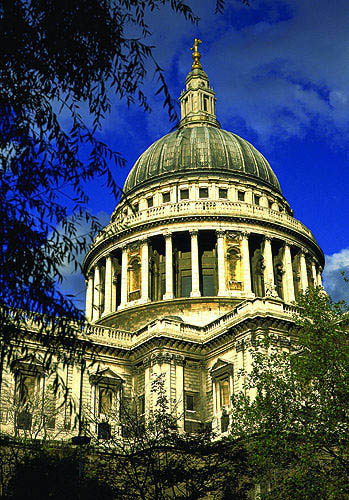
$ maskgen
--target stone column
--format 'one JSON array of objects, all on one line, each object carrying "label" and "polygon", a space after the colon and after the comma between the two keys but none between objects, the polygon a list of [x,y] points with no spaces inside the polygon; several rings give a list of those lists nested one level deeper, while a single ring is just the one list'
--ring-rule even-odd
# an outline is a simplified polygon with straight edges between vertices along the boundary
[{"label": "stone column", "polygon": [[291,249],[289,244],[285,242],[284,249],[283,261],[284,269],[283,281],[284,285],[284,300],[290,303],[295,300],[295,294],[293,277],[293,273],[291,253]]},{"label": "stone column", "polygon": [[249,232],[241,232],[242,248],[242,259],[243,273],[244,289],[244,293],[250,295],[252,294],[251,279],[250,263],[249,246]]},{"label": "stone column", "polygon": [[95,321],[99,319],[100,315],[100,285],[101,287],[100,278],[100,268],[97,263],[94,268],[94,278],[93,299],[93,309],[92,320]]},{"label": "stone column", "polygon": [[111,299],[112,307],[112,312],[116,311],[117,290],[117,279],[115,275],[115,261],[113,258],[112,263],[112,301]]},{"label": "stone column", "polygon": [[112,311],[112,258],[109,254],[106,258],[105,276],[104,291],[104,315],[110,314]]},{"label": "stone column", "polygon": [[93,275],[91,270],[87,276],[86,285],[87,285],[86,294],[86,305],[85,314],[88,321],[91,321],[93,316]]},{"label": "stone column", "polygon": [[277,297],[277,294],[275,288],[274,274],[273,267],[273,260],[271,244],[271,239],[269,236],[265,236],[264,243],[264,248],[263,255],[265,268],[264,269],[264,276],[265,296]]},{"label": "stone column", "polygon": [[125,244],[122,248],[122,254],[121,275],[121,299],[120,303],[119,308],[122,308],[126,306],[127,302],[127,291],[128,293],[127,287],[128,283],[126,282],[128,281],[127,276],[127,266],[128,262],[127,247]]},{"label": "stone column", "polygon": [[224,231],[217,231],[217,247],[218,281],[218,296],[227,296],[226,283],[225,260],[225,253],[224,248],[225,236]]},{"label": "stone column", "polygon": [[312,275],[314,286],[315,288],[317,285],[317,275],[315,261],[316,260],[312,259],[311,264],[312,271]]},{"label": "stone column", "polygon": [[318,286],[322,286],[322,270],[319,266],[317,273],[317,284]]},{"label": "stone column", "polygon": [[173,289],[173,260],[172,237],[172,233],[168,232],[164,234],[165,242],[165,267],[166,277],[165,275],[166,290],[163,298],[166,300],[174,298]]},{"label": "stone column", "polygon": [[303,248],[300,253],[300,278],[301,290],[304,292],[308,287],[308,281],[306,265],[305,254]]},{"label": "stone column", "polygon": [[141,257],[142,261],[141,270],[141,281],[142,279],[141,288],[141,298],[142,302],[149,302],[149,250],[148,239],[146,238],[141,241]]},{"label": "stone column", "polygon": [[190,295],[192,297],[200,297],[201,295],[200,291],[199,274],[199,262],[198,239],[198,230],[190,230],[191,240],[191,260],[192,282],[192,289]]}]

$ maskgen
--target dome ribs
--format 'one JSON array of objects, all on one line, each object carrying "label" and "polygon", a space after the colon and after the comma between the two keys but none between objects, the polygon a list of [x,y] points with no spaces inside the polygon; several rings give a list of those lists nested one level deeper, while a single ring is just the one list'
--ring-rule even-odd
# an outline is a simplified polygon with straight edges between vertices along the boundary
[{"label": "dome ribs", "polygon": [[169,133],[149,147],[139,158],[127,178],[124,189],[127,193],[146,182],[157,181],[162,176],[193,172],[207,170],[211,173],[223,171],[227,174],[231,171],[231,174],[244,175],[247,179],[250,175],[256,181],[260,180],[266,183],[281,193],[280,186],[276,176],[265,158],[251,143],[228,131],[209,126],[196,126],[192,127],[184,127],[177,131]]}]

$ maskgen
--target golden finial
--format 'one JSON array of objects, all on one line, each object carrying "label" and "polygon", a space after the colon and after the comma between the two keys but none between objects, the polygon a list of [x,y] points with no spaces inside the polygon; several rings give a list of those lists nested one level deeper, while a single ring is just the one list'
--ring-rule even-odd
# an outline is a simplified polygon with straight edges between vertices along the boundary
[{"label": "golden finial", "polygon": [[193,50],[192,55],[193,60],[192,69],[202,69],[202,67],[200,61],[201,55],[198,51],[198,46],[203,42],[195,37],[194,44],[194,46],[189,50]]}]

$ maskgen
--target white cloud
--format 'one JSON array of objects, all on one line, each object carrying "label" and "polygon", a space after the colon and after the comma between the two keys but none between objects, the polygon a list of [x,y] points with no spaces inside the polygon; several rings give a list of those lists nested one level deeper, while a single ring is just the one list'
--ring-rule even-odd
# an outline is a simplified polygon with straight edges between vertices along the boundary
[{"label": "white cloud", "polygon": [[341,273],[344,271],[346,276],[349,277],[349,248],[345,248],[338,252],[331,255],[325,255],[326,263],[323,275],[324,279],[324,287],[334,300],[345,300],[349,302],[349,284],[345,282]]}]

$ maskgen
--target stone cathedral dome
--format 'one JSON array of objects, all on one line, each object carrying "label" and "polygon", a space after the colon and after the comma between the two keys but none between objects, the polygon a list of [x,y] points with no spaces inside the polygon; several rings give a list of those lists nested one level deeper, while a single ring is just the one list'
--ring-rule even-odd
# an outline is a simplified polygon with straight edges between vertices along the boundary
[{"label": "stone cathedral dome", "polygon": [[324,260],[323,254],[310,230],[293,217],[293,211],[282,193],[277,177],[263,155],[251,144],[234,133],[222,129],[216,117],[216,97],[206,72],[201,68],[197,39],[193,55],[194,63],[186,78],[185,89],[180,93],[181,119],[177,129],[154,142],[138,159],[126,179],[123,196],[112,215],[110,224],[97,236],[84,261],[84,269],[87,279],[86,312],[88,320],[95,324],[136,332],[160,318],[178,318],[185,323],[203,328],[227,314],[239,304],[267,297],[279,303],[290,304],[307,285],[319,283]]},{"label": "stone cathedral dome", "polygon": [[247,141],[230,132],[211,125],[203,126],[191,126],[187,124],[178,130],[166,135],[151,145],[139,158],[130,172],[124,186],[124,191],[129,192],[137,186],[144,185],[160,178],[163,180],[174,176],[193,174],[209,174],[213,172],[247,179],[249,178],[275,189],[281,193],[280,185],[275,174],[267,161],[261,153]]}]

